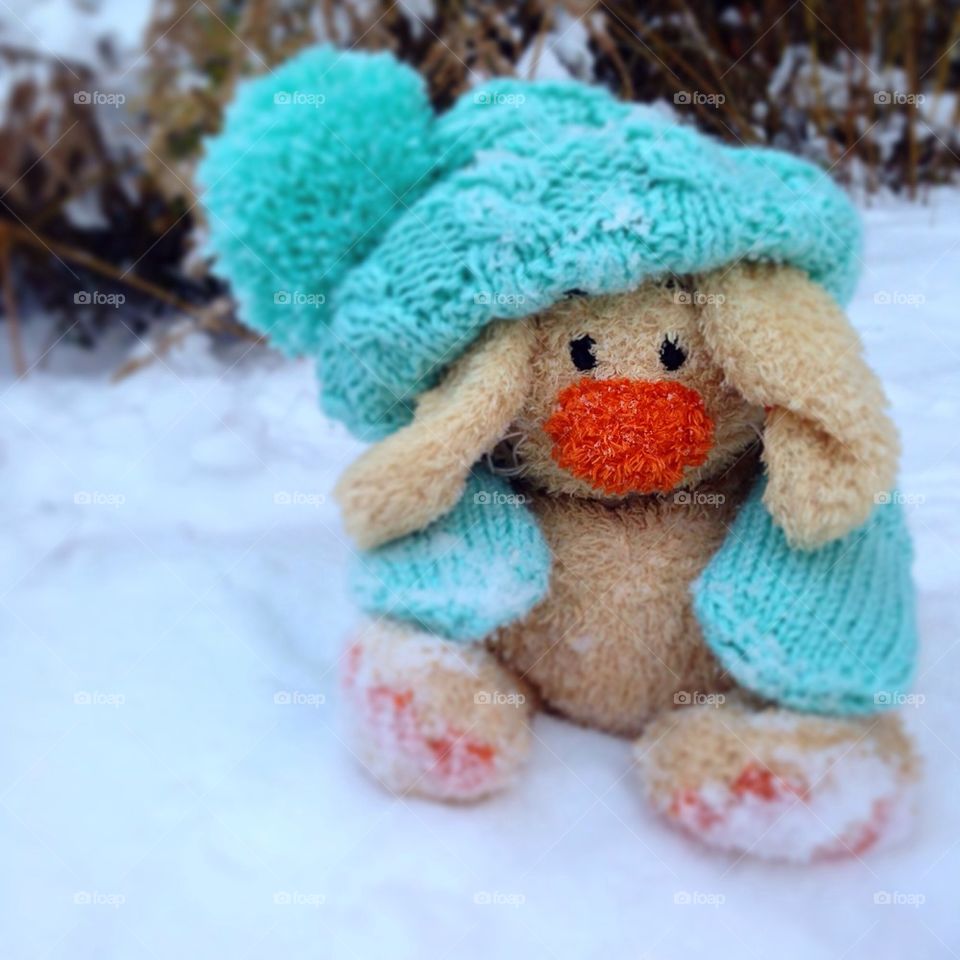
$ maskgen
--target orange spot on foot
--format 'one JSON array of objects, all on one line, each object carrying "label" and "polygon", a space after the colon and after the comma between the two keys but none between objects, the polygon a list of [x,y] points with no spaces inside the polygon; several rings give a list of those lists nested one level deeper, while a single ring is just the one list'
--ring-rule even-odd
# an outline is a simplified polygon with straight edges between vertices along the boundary
[{"label": "orange spot on foot", "polygon": [[492,766],[496,753],[495,748],[490,744],[465,738],[453,730],[442,736],[427,738],[426,742],[435,759],[437,770],[445,776],[454,775]]},{"label": "orange spot on foot", "polygon": [[342,685],[346,689],[351,689],[354,685],[358,676],[363,656],[363,650],[359,641],[354,643],[349,647],[344,656],[341,678]]},{"label": "orange spot on foot", "polygon": [[490,744],[482,743],[468,742],[466,746],[467,752],[478,759],[482,763],[488,764],[492,763],[496,753],[495,749]]},{"label": "orange spot on foot", "polygon": [[833,843],[814,853],[814,859],[835,859],[851,856],[860,856],[875,846],[887,828],[891,818],[891,803],[889,798],[881,798],[874,801],[869,819],[865,822],[853,825]]},{"label": "orange spot on foot", "polygon": [[363,708],[363,721],[371,735],[376,737],[382,750],[405,756],[408,762],[422,768],[422,782],[438,784],[440,795],[469,797],[497,779],[497,748],[490,743],[465,736],[455,727],[447,726],[437,733],[435,724],[426,726],[416,707],[414,690],[379,683],[367,688],[359,702]]},{"label": "orange spot on foot", "polygon": [[673,795],[668,812],[669,816],[689,829],[709,830],[724,818],[704,800],[695,788],[688,787],[677,790]]},{"label": "orange spot on foot", "polygon": [[368,696],[372,704],[379,706],[391,703],[396,710],[402,710],[412,703],[414,695],[412,690],[399,690],[386,685],[376,685],[369,688]]},{"label": "orange spot on foot", "polygon": [[807,791],[805,785],[793,782],[778,775],[770,769],[755,762],[750,762],[742,771],[730,788],[737,797],[753,796],[766,801],[780,800],[789,795],[803,797]]}]

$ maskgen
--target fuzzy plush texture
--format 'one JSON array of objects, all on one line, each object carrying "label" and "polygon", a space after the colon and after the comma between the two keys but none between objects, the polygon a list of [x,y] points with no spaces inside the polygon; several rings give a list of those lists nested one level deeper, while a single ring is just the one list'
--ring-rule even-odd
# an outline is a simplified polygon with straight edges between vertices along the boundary
[{"label": "fuzzy plush texture", "polygon": [[707,413],[700,393],[672,380],[640,381],[625,379],[599,380],[586,378],[566,389],[557,396],[557,408],[543,427],[555,442],[552,455],[560,467],[589,482],[592,486],[606,494],[650,493],[670,490],[680,482],[687,468],[702,466],[713,445],[714,423]]},{"label": "fuzzy plush texture", "polygon": [[737,515],[728,536],[693,588],[694,608],[709,647],[739,684],[769,699],[798,710],[830,714],[867,714],[891,707],[896,697],[910,689],[916,662],[917,641],[911,568],[912,548],[901,506],[894,497],[876,505],[868,522],[843,538],[811,552],[792,549],[764,506],[766,483],[760,482]]},{"label": "fuzzy plush texture", "polygon": [[733,697],[662,716],[650,725],[634,746],[638,774],[650,804],[663,816],[707,845],[762,858],[803,862],[861,855],[901,840],[912,819],[920,761],[897,716],[856,719],[821,718],[758,705]]},{"label": "fuzzy plush texture", "polygon": [[504,479],[479,466],[472,471],[456,508],[420,531],[360,555],[352,571],[352,593],[362,609],[371,614],[412,622],[445,638],[461,642],[479,641],[498,627],[524,616],[549,590],[550,554],[541,530],[522,500]]},{"label": "fuzzy plush texture", "polygon": [[639,502],[605,503],[586,498],[532,494],[531,504],[554,558],[548,596],[524,618],[499,630],[489,642],[503,661],[536,686],[544,702],[554,710],[584,724],[624,735],[636,735],[655,714],[727,688],[731,683],[703,640],[692,608],[689,588],[722,543],[739,504],[749,489],[756,461],[746,460],[719,482],[702,484],[696,499],[680,493]]},{"label": "fuzzy plush texture", "polygon": [[480,647],[456,648],[430,635],[388,620],[364,623],[345,654],[341,681],[348,721],[346,731],[358,759],[391,791],[453,801],[473,800],[501,789],[513,779],[529,753],[531,738],[529,721],[536,702],[531,690]]},{"label": "fuzzy plush texture", "polygon": [[[729,147],[622,103],[605,91],[578,85],[496,82],[466,93],[446,116],[435,120],[426,109],[422,87],[411,71],[387,57],[314,48],[270,74],[244,84],[226,117],[223,132],[209,143],[200,174],[218,269],[237,289],[243,317],[289,349],[317,352],[324,409],[364,438],[383,437],[409,421],[415,397],[436,383],[446,366],[494,319],[529,316],[554,304],[573,286],[594,294],[630,291],[647,278],[714,269],[742,258],[794,264],[843,301],[855,283],[859,228],[852,206],[825,173],[799,159],[775,151]],[[325,296],[324,305],[276,302],[283,293]]]},{"label": "fuzzy plush texture", "polygon": [[702,328],[708,348],[738,392],[753,403],[771,408],[764,431],[764,458],[770,478],[764,502],[793,545],[810,549],[844,536],[866,521],[878,496],[888,492],[894,484],[899,448],[894,427],[885,413],[887,403],[880,384],[863,359],[860,340],[834,300],[797,270],[755,265],[741,265],[706,278]]},{"label": "fuzzy plush texture", "polygon": [[468,474],[481,455],[494,447],[511,424],[525,400],[533,332],[526,323],[498,323],[489,328],[453,367],[442,384],[420,397],[413,422],[367,451],[347,469],[334,491],[343,511],[346,529],[361,548],[370,549],[425,527],[452,509],[463,495]]},{"label": "fuzzy plush texture", "polygon": [[[405,213],[412,198],[429,185],[434,159],[429,137],[433,116],[421,76],[388,54],[345,53],[328,47],[306,50],[277,69],[240,84],[225,114],[222,132],[209,140],[197,176],[209,229],[207,251],[215,256],[215,271],[229,281],[244,321],[269,338],[271,343],[290,354],[314,354],[329,335],[336,290],[351,268],[365,260],[389,225]],[[371,362],[350,354],[352,364]]]}]

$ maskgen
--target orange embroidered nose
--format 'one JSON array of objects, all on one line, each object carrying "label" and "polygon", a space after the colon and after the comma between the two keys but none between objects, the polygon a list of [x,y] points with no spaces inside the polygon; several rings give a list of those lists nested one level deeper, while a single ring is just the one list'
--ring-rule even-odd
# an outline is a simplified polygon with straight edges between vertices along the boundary
[{"label": "orange embroidered nose", "polygon": [[554,442],[552,456],[560,466],[607,494],[646,493],[669,490],[680,482],[685,468],[704,464],[712,444],[714,425],[698,392],[676,381],[637,381],[626,379],[597,380],[586,378],[558,393],[556,410],[543,427]]}]

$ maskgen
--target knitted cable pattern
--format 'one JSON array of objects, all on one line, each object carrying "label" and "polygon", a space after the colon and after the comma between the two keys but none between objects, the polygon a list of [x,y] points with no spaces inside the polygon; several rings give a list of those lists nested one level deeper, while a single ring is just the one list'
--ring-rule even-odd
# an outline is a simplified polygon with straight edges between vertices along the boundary
[{"label": "knitted cable pattern", "polygon": [[548,592],[550,551],[535,518],[506,480],[477,465],[468,480],[465,492],[455,509],[423,530],[361,555],[352,571],[351,590],[360,607],[369,614],[411,621],[432,632],[460,642],[480,640],[498,627],[524,616]]},{"label": "knitted cable pattern", "polygon": [[741,685],[765,697],[795,709],[830,714],[859,714],[897,707],[899,696],[908,691],[915,667],[917,640],[911,572],[912,548],[902,509],[895,494],[876,507],[867,523],[845,537],[814,551],[793,550],[761,502],[765,483],[760,480],[739,513],[726,540],[693,587],[694,608],[706,640],[718,659]]},{"label": "knitted cable pattern", "polygon": [[742,258],[788,263],[805,271],[843,302],[855,281],[860,226],[850,203],[824,172],[796,158],[772,150],[729,147],[614,98],[607,91],[577,83],[495,81],[468,92],[443,117],[434,116],[418,75],[386,54],[372,55],[320,47],[305,51],[269,74],[243,83],[199,169],[216,270],[231,281],[245,320],[288,352],[317,354],[324,410],[364,439],[383,437],[408,421],[413,402],[494,318],[524,317],[550,306],[572,287],[593,294],[627,291],[653,276],[711,270]]},{"label": "knitted cable pattern", "polygon": [[[594,294],[623,292],[654,276],[707,271],[744,258],[787,263],[802,269],[842,301],[851,295],[860,235],[857,219],[844,194],[819,170],[786,154],[722,146],[689,129],[663,124],[630,110],[610,98],[612,121],[601,127],[574,125],[554,128],[546,141],[536,132],[514,129],[494,148],[476,151],[467,167],[450,172],[394,222],[366,261],[347,273],[337,293],[336,312],[318,358],[324,410],[364,437],[383,436],[407,422],[410,400],[435,382],[445,368],[493,318],[524,317],[553,305],[572,287]],[[537,86],[528,84],[527,100],[514,110],[533,110],[537,101]],[[477,126],[482,126],[492,108],[474,105]],[[594,114],[599,104],[593,91],[587,105]]]}]

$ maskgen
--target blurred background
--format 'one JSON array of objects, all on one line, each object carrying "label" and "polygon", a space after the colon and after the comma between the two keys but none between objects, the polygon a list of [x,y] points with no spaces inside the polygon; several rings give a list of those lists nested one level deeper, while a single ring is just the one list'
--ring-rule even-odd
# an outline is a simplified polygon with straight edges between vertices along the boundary
[{"label": "blurred background", "polygon": [[[90,348],[119,323],[156,336],[159,350],[192,327],[243,338],[227,294],[195,253],[204,228],[191,184],[204,137],[218,129],[223,108],[239,78],[265,70],[320,39],[365,49],[390,49],[423,72],[438,110],[483,77],[574,77],[607,85],[625,99],[648,102],[729,142],[774,145],[819,162],[861,197],[888,190],[921,201],[931,187],[955,178],[960,150],[960,2],[953,0],[854,0],[848,3],[772,0],[760,3],[657,0],[642,3],[542,2],[331,2],[327,0],[4,0],[0,13],[0,264],[3,315],[17,373],[31,364],[18,330],[38,309],[58,321],[49,335]],[[85,288],[99,291],[87,304],[74,299]],[[176,333],[165,329],[173,320],[184,321]]]},{"label": "blurred background", "polygon": [[[603,958],[837,960],[960,957],[956,885],[960,861],[960,638],[960,323],[960,0],[806,0],[511,3],[434,0],[0,0],[0,596],[0,958],[132,960],[173,957]],[[322,39],[344,48],[389,49],[422,72],[438,109],[489,75],[590,80],[731,143],[772,144],[827,168],[860,204],[866,228],[861,281],[849,312],[887,389],[904,448],[900,487],[916,550],[922,657],[906,720],[927,761],[919,824],[908,845],[864,859],[797,870],[711,854],[663,827],[640,799],[626,742],[539,716],[532,767],[517,788],[477,807],[441,807],[380,792],[352,756],[337,722],[337,662],[356,617],[344,584],[352,555],[329,491],[360,445],[318,411],[313,363],[281,358],[249,332],[201,253],[205,228],[193,186],[194,167],[237,82]]]}]

